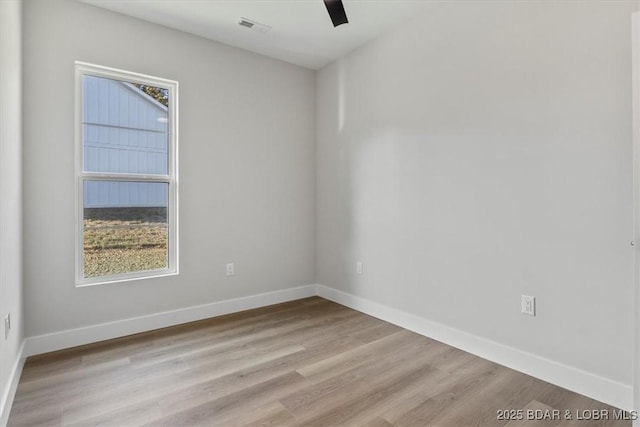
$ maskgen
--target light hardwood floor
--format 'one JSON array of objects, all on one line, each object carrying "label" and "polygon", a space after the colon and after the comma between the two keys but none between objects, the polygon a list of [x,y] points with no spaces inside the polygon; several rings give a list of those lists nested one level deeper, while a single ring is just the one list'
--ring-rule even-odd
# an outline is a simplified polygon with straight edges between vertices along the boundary
[{"label": "light hardwood floor", "polygon": [[[593,410],[604,410],[612,418],[614,408],[488,361],[323,299],[314,297],[33,357],[26,361],[9,420],[9,426],[85,426],[92,425],[127,426],[377,426],[532,426],[601,425],[631,426],[630,421],[576,421],[575,415],[591,415]],[[497,411],[510,410],[541,411],[561,410],[561,419],[548,421],[520,421],[498,420]],[[564,420],[565,411],[571,411],[573,420]]]}]

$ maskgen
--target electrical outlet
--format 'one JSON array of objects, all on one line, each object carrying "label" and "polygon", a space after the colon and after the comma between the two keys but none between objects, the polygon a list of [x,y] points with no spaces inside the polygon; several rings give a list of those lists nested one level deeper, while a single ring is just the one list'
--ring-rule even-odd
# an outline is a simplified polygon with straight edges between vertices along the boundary
[{"label": "electrical outlet", "polygon": [[358,275],[362,275],[363,273],[363,263],[361,261],[357,261],[356,264],[356,272]]},{"label": "electrical outlet", "polygon": [[227,263],[226,266],[226,276],[234,276],[235,274],[235,270],[234,263]]},{"label": "electrical outlet", "polygon": [[535,316],[536,315],[535,304],[535,297],[531,296],[523,295],[521,297],[521,312],[528,315]]},{"label": "electrical outlet", "polygon": [[11,326],[11,324],[10,313],[5,316],[4,321],[5,341],[8,337]]}]

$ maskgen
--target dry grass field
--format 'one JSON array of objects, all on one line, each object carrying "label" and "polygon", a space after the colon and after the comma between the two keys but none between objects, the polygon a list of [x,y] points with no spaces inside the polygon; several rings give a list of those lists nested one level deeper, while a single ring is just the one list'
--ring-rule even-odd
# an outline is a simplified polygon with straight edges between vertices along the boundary
[{"label": "dry grass field", "polygon": [[92,277],[167,268],[167,221],[166,208],[86,208],[85,212],[84,227],[84,277]]}]

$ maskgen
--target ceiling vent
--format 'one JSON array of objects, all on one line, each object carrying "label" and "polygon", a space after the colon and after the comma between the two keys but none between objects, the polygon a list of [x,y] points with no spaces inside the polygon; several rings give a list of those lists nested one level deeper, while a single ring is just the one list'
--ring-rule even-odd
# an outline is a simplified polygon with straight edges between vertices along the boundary
[{"label": "ceiling vent", "polygon": [[239,25],[249,28],[251,28],[255,25],[254,23],[243,18],[239,21]]},{"label": "ceiling vent", "polygon": [[246,18],[240,18],[238,24],[243,27],[262,33],[266,33],[271,30],[272,27]]}]

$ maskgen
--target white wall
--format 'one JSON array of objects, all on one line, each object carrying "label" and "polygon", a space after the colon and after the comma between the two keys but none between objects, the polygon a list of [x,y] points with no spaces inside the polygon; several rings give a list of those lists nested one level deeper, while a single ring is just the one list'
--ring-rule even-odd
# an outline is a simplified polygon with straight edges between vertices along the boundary
[{"label": "white wall", "polygon": [[[14,373],[19,360],[24,334],[22,291],[22,132],[21,68],[22,42],[21,32],[22,16],[22,4],[20,0],[0,1],[0,95],[0,164],[0,426],[8,416],[5,405],[12,400],[11,389]],[[8,313],[11,317],[11,329],[6,341],[4,333],[4,318]]]},{"label": "white wall", "polygon": [[[24,135],[25,275],[26,333],[28,337],[260,293],[315,283],[315,72],[90,6],[67,0],[26,0],[25,5],[24,103],[26,123]],[[74,59],[180,81],[180,276],[81,288],[74,287]],[[236,263],[236,277],[225,278],[226,262]]]},{"label": "white wall", "polygon": [[[435,2],[430,12],[319,71],[317,82],[317,128],[318,282],[355,295],[624,384],[632,384],[633,291],[632,226],[631,17],[637,2],[529,2]],[[520,294],[537,296],[537,317],[520,315]],[[364,276],[355,275],[355,260],[364,261]]]}]

